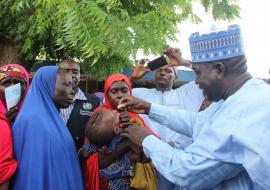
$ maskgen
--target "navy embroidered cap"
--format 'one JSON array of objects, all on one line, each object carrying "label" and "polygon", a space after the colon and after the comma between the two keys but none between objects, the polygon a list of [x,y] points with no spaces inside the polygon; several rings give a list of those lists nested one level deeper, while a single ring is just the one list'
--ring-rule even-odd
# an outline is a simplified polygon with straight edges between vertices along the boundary
[{"label": "navy embroidered cap", "polygon": [[197,63],[204,62],[208,62],[225,59],[241,56],[245,54],[243,44],[241,33],[240,25],[229,25],[227,30],[217,31],[218,32],[213,32],[206,34],[194,33],[190,35],[189,40],[192,62]]}]

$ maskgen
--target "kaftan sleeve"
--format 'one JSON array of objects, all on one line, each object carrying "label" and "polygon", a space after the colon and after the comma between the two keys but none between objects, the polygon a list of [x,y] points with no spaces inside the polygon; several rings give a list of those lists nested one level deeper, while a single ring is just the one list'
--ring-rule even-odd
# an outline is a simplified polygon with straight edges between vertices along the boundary
[{"label": "kaftan sleeve", "polygon": [[168,107],[156,104],[152,103],[154,104],[151,104],[151,108],[149,114],[149,118],[150,118],[160,123],[177,132],[192,138],[193,132],[193,127],[198,116],[198,112],[192,112],[181,110],[182,109],[168,108]]},{"label": "kaftan sleeve", "polygon": [[143,144],[143,149],[146,156],[150,158],[157,170],[164,176],[173,183],[189,189],[201,189],[214,187],[222,181],[233,177],[237,175],[244,170],[241,165],[225,163],[203,157],[197,154],[186,152],[184,150],[176,149],[165,143],[161,141],[152,135],[150,135],[144,139]]}]

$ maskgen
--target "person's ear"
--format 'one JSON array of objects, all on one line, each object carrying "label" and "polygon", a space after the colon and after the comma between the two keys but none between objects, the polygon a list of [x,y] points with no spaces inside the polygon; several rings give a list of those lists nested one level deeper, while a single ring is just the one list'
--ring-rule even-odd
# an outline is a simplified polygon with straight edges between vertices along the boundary
[{"label": "person's ear", "polygon": [[175,75],[173,83],[174,82],[176,82],[177,78],[178,78],[176,74],[175,73],[174,77]]},{"label": "person's ear", "polygon": [[178,72],[177,67],[172,67],[172,69],[174,76],[174,81],[173,81],[174,83],[177,79],[177,70]]},{"label": "person's ear", "polygon": [[217,77],[218,79],[222,79],[224,77],[225,73],[225,67],[223,63],[221,62],[217,62],[213,63],[213,67],[212,65],[213,69],[215,69],[217,72]]}]

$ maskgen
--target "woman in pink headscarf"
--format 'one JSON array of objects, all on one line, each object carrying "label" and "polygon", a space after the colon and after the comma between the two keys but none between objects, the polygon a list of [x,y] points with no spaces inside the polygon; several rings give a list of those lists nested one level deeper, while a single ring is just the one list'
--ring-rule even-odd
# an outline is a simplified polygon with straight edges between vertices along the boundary
[{"label": "woman in pink headscarf", "polygon": [[[0,112],[6,114],[7,117],[12,123],[15,118],[22,104],[24,98],[29,87],[29,75],[25,68],[20,65],[16,64],[10,64],[0,67]],[[10,86],[17,84],[18,83],[22,84],[21,85],[21,98],[18,104],[13,109],[7,110],[6,100],[5,93],[5,89]]]},{"label": "woman in pink headscarf", "polygon": [[[13,151],[12,137],[10,124],[11,125],[15,119],[17,115],[27,91],[29,87],[29,75],[27,71],[21,66],[16,64],[11,64],[0,67],[0,190],[8,190],[9,186],[9,181],[15,172],[17,167],[17,162],[14,158]],[[18,104],[14,107],[9,110],[7,109],[5,93],[5,89],[20,82],[21,90],[21,98]]]}]

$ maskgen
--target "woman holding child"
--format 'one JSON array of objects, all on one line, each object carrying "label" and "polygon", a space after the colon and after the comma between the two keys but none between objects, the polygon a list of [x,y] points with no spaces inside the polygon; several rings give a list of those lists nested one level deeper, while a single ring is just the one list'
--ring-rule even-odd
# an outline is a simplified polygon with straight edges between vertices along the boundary
[{"label": "woman holding child", "polygon": [[[116,190],[120,189],[123,190],[136,189],[136,185],[133,181],[135,173],[135,163],[131,160],[140,160],[137,156],[141,154],[131,152],[134,150],[127,140],[120,135],[122,128],[127,127],[132,123],[146,127],[146,126],[142,119],[136,114],[130,113],[126,111],[120,112],[116,109],[119,101],[123,96],[132,95],[132,92],[130,80],[124,74],[115,74],[108,77],[105,83],[104,91],[105,105],[102,105],[95,110],[95,113],[86,126],[86,135],[91,145],[91,149],[93,153],[86,162],[86,173],[85,177],[86,185],[85,184],[87,190]],[[153,178],[152,180],[155,185],[155,172],[152,168]],[[147,187],[146,189],[156,189]]]}]

